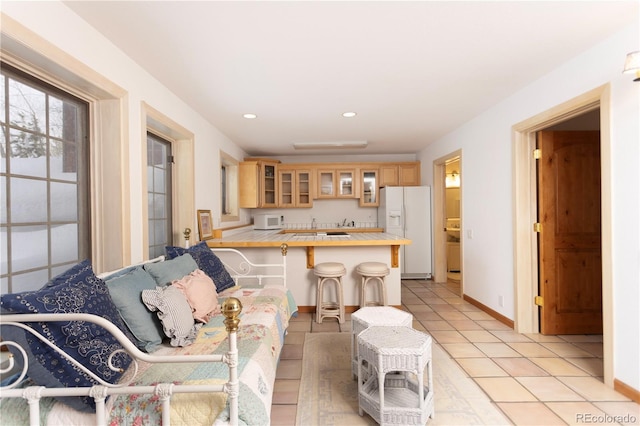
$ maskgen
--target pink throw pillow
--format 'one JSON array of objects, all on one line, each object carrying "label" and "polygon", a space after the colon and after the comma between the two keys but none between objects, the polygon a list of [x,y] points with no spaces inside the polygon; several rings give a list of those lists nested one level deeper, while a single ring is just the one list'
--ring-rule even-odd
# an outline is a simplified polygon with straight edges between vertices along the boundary
[{"label": "pink throw pillow", "polygon": [[193,311],[193,316],[196,321],[207,323],[210,319],[219,309],[216,288],[210,277],[205,274],[202,270],[198,269],[179,280],[172,281],[172,285],[179,289],[185,296]]}]

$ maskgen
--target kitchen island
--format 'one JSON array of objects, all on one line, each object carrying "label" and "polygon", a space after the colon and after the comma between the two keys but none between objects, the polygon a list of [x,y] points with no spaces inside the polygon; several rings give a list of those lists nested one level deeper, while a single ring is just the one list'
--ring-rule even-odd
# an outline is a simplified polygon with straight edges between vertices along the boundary
[{"label": "kitchen island", "polygon": [[[322,262],[342,262],[348,271],[343,280],[344,299],[347,312],[355,311],[359,304],[360,276],[354,271],[360,262],[373,261],[385,263],[390,267],[390,274],[386,278],[388,304],[396,306],[401,306],[400,293],[400,246],[410,244],[410,240],[394,235],[381,232],[365,232],[369,230],[344,228],[339,230],[309,229],[295,231],[291,230],[275,230],[263,231],[242,229],[214,239],[207,240],[208,246],[216,248],[237,248],[246,253],[248,257],[259,262],[277,262],[282,244],[288,244],[287,261],[287,284],[295,298],[301,312],[311,312],[315,307],[315,290],[316,278],[313,272],[313,265]],[[346,233],[346,235],[331,235],[335,233]]]}]

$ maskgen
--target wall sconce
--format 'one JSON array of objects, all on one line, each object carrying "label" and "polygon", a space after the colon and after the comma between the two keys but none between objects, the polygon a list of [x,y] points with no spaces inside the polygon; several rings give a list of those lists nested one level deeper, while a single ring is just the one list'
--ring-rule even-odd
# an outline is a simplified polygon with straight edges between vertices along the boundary
[{"label": "wall sconce", "polygon": [[624,68],[623,73],[635,73],[636,78],[633,80],[637,82],[640,81],[640,51],[635,51],[637,52],[632,52],[627,55]]},{"label": "wall sconce", "polygon": [[460,186],[460,176],[458,172],[454,171],[445,175],[445,187],[448,188],[459,188]]}]

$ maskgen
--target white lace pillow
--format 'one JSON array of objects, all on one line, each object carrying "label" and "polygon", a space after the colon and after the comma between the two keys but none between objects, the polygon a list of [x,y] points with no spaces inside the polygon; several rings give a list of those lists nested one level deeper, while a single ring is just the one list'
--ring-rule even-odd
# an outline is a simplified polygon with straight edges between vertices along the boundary
[{"label": "white lace pillow", "polygon": [[195,322],[192,314],[192,310],[184,294],[177,288],[172,285],[164,287],[158,287],[154,290],[142,290],[142,299],[147,308],[153,312],[157,312],[158,317],[162,323],[165,335],[171,339],[171,346],[186,346],[192,343],[196,338],[198,329],[203,325]]}]

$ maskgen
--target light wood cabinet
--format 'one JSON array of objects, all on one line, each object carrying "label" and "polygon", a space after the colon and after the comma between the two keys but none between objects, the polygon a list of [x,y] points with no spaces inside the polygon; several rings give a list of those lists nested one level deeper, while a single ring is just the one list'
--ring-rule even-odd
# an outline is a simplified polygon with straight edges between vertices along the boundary
[{"label": "light wood cabinet", "polygon": [[338,198],[356,198],[358,195],[358,182],[355,168],[347,170],[337,170],[336,173],[337,195]]},{"label": "light wood cabinet", "polygon": [[378,169],[360,169],[360,188],[359,205],[362,207],[372,207],[379,206],[379,194],[378,190],[379,186],[378,181]]},{"label": "light wood cabinet", "polygon": [[278,160],[247,159],[239,164],[239,204],[241,208],[272,208],[277,207],[277,186],[276,181]]},{"label": "light wood cabinet", "polygon": [[420,185],[420,162],[404,162],[400,163],[389,163],[381,164],[379,168],[380,172],[380,180],[379,185],[380,187],[389,186],[416,186]]},{"label": "light wood cabinet", "polygon": [[318,169],[316,173],[318,186],[317,189],[317,198],[335,198],[336,196],[335,174],[335,170],[326,170]]},{"label": "light wood cabinet", "polygon": [[357,190],[358,188],[355,169],[317,169],[316,173],[318,185],[317,192],[317,198],[356,198],[358,194]]},{"label": "light wood cabinet", "polygon": [[312,191],[312,174],[310,170],[300,169],[288,169],[280,168],[278,171],[279,196],[278,207],[292,208],[293,207],[312,207],[313,202]]},{"label": "light wood cabinet", "polygon": [[313,203],[313,175],[311,170],[296,170],[296,192],[295,190],[296,198],[296,207],[312,207]]},{"label": "light wood cabinet", "polygon": [[386,186],[420,186],[420,162],[388,162],[320,163],[281,163],[277,160],[262,158],[246,158],[239,166],[239,207],[244,208],[282,208],[313,207],[313,199],[326,199],[355,198],[359,199],[359,205],[363,207],[379,205],[379,188]]},{"label": "light wood cabinet", "polygon": [[390,186],[398,186],[398,165],[391,163],[387,164],[379,166],[379,187]]},{"label": "light wood cabinet", "polygon": [[420,162],[413,162],[409,163],[398,163],[398,186],[419,186],[421,182],[420,169]]}]

